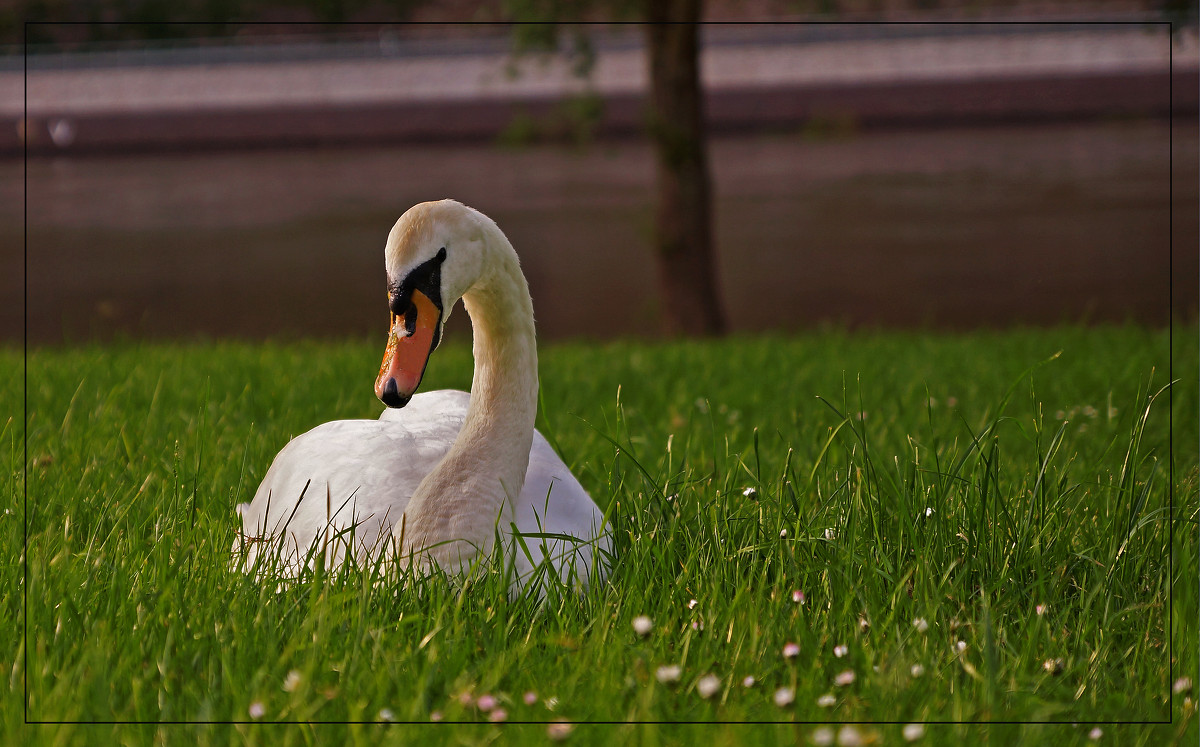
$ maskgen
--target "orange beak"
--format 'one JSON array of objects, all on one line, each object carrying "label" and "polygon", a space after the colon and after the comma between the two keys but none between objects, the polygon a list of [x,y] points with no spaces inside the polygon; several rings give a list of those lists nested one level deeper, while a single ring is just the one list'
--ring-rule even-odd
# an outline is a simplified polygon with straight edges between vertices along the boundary
[{"label": "orange beak", "polygon": [[440,322],[441,312],[433,301],[419,290],[412,290],[412,306],[405,315],[392,314],[389,338],[375,387],[376,396],[389,407],[397,408],[405,406],[416,391],[421,381],[429,356],[434,348]]}]

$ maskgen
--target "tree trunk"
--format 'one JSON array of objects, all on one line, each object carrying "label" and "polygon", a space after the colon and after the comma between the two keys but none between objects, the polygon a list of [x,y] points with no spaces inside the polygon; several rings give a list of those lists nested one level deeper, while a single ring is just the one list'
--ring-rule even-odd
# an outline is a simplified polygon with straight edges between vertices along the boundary
[{"label": "tree trunk", "polygon": [[651,86],[649,128],[657,159],[657,199],[655,213],[654,240],[665,322],[668,332],[696,335],[716,335],[725,331],[725,320],[717,285],[711,227],[711,195],[699,72],[698,39],[701,0],[667,0],[649,2],[647,29]]}]

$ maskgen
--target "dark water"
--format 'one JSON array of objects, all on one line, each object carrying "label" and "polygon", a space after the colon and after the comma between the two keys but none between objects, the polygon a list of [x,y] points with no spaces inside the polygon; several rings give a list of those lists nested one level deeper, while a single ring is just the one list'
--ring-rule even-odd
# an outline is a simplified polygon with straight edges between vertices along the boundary
[{"label": "dark water", "polygon": [[[382,334],[386,321],[382,250],[390,226],[409,205],[451,196],[492,215],[517,247],[530,282],[542,336],[652,335],[660,329],[649,240],[653,175],[651,153],[642,143],[602,143],[577,151],[549,145],[509,151],[495,146],[417,147],[38,160],[28,163],[28,327],[31,341],[54,342],[113,336],[238,336]],[[1176,315],[1194,316],[1197,302],[1197,131],[1193,123],[1175,123],[1173,180],[1169,123],[1154,121],[880,133],[817,141],[800,135],[716,140],[712,145],[721,282],[730,320],[735,330],[800,329],[823,323],[949,327],[1135,319],[1157,325],[1168,321],[1172,282]],[[4,204],[0,209],[0,339],[21,336],[21,163],[0,163]]]}]

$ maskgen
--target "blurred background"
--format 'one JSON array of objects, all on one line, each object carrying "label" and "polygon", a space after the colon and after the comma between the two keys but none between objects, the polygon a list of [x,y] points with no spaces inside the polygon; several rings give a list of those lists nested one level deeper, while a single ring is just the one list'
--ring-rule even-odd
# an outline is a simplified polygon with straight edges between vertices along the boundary
[{"label": "blurred background", "polygon": [[[0,18],[0,341],[54,344],[132,338],[384,336],[387,321],[382,246],[395,219],[415,202],[451,196],[492,216],[516,246],[528,276],[542,337],[653,336],[682,329],[663,288],[663,138],[647,56],[658,41],[642,26],[616,23],[645,17],[637,2],[591,3],[581,12],[547,2],[207,2],[197,3],[24,3]],[[1156,326],[1197,317],[1200,237],[1198,123],[1200,68],[1194,3],[1108,2],[710,2],[696,8],[706,21],[696,40],[709,197],[697,220],[711,228],[712,299],[723,331],[800,330],[822,325],[951,329],[1073,322],[1135,321]],[[557,26],[511,26],[509,21],[559,19]],[[450,334],[466,334],[461,312]]]}]

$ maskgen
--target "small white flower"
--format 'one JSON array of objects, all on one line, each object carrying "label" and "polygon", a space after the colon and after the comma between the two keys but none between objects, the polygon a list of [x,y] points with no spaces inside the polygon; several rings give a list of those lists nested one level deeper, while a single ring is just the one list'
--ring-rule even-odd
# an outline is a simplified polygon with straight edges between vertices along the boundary
[{"label": "small white flower", "polygon": [[1035,611],[1038,616],[1042,616],[1046,612],[1048,608],[1048,604],[1037,604],[1035,607]]},{"label": "small white flower", "polygon": [[785,658],[795,658],[800,652],[800,647],[795,642],[788,642],[783,648],[782,653]]},{"label": "small white flower", "polygon": [[828,747],[834,743],[834,733],[832,729],[828,727],[819,727],[814,730],[810,736],[810,741],[817,747]]},{"label": "small white flower", "polygon": [[961,640],[958,640],[955,645],[956,651],[961,654],[967,649],[967,645],[965,641]]},{"label": "small white flower", "polygon": [[921,664],[917,663],[912,665],[910,669],[910,673],[913,678],[919,678],[924,674],[925,670]]},{"label": "small white flower", "polygon": [[858,623],[859,623],[860,631],[864,632],[868,630],[870,626],[870,621],[864,617],[860,617]]},{"label": "small white flower", "polygon": [[835,539],[837,535],[835,529],[831,528],[826,528],[824,531],[824,539],[831,541]]},{"label": "small white flower", "polygon": [[692,621],[691,626],[693,630],[699,631],[703,631],[705,627],[704,622],[701,620],[697,621]]},{"label": "small white flower", "polygon": [[806,600],[806,597],[804,592],[800,590],[792,590],[792,601],[797,604],[804,604]]},{"label": "small white flower", "polygon": [[710,674],[701,678],[697,683],[696,688],[698,693],[701,697],[706,699],[711,697],[717,693],[720,689],[720,680],[716,675]]},{"label": "small white flower", "polygon": [[681,668],[677,665],[665,665],[657,668],[655,678],[660,682],[665,683],[679,681],[681,674]]},{"label": "small white flower", "polygon": [[924,513],[925,516],[928,517],[932,516],[935,512],[935,510],[931,507],[926,507]]},{"label": "small white flower", "polygon": [[794,701],[795,694],[791,688],[783,687],[785,688],[779,688],[774,694],[773,698],[776,705],[782,707],[789,705]]},{"label": "small white flower", "polygon": [[532,691],[526,691],[523,696],[523,701],[526,705],[531,706],[537,702],[538,698],[536,692]]},{"label": "small white flower", "polygon": [[262,718],[265,713],[265,707],[263,703],[259,701],[254,701],[249,705],[248,710],[249,715],[254,719]]},{"label": "small white flower", "polygon": [[923,618],[916,618],[913,622],[913,626],[921,633],[925,633],[928,629],[928,622]]},{"label": "small white flower", "polygon": [[782,538],[786,538],[787,534],[787,529],[785,529],[787,528],[781,529],[779,536]]},{"label": "small white flower", "polygon": [[848,647],[845,645],[838,645],[834,647],[833,653],[835,657],[840,658],[844,657],[848,652]]},{"label": "small white flower", "polygon": [[831,694],[826,694],[821,696],[817,700],[817,706],[824,708],[830,708],[836,705],[837,700],[836,697]]},{"label": "small white flower", "polygon": [[283,682],[282,687],[285,692],[292,692],[299,686],[301,679],[301,673],[297,670],[293,669],[288,672]]},{"label": "small white flower", "polygon": [[505,709],[501,708],[494,708],[489,714],[487,719],[491,722],[498,723],[506,720],[508,715]]},{"label": "small white flower", "polygon": [[1095,727],[1091,729],[1088,735],[1089,740],[1096,741],[1102,738],[1103,734],[1103,730],[1099,727]]},{"label": "small white flower", "polygon": [[756,499],[758,494],[756,489],[753,487],[746,487],[743,491],[743,496],[752,499]]},{"label": "small white flower", "polygon": [[386,722],[390,722],[394,720],[394,712],[387,708],[383,708],[379,710],[377,716],[377,720]]},{"label": "small white flower", "polygon": [[573,731],[574,725],[568,721],[558,720],[547,725],[547,734],[550,739],[556,741],[560,741],[564,739]]},{"label": "small white flower", "polygon": [[1051,674],[1058,674],[1064,669],[1064,660],[1060,658],[1052,658],[1044,661],[1043,666],[1045,671]]},{"label": "small white flower", "polygon": [[756,682],[756,678],[752,675],[747,675],[742,682],[743,687],[748,688],[752,687]]},{"label": "small white flower", "polygon": [[480,696],[476,702],[476,705],[480,710],[489,711],[493,709],[497,706],[497,701],[495,697],[489,694],[485,694]]},{"label": "small white flower", "polygon": [[632,626],[635,632],[640,636],[645,637],[649,635],[653,627],[653,622],[648,616],[640,615],[633,619]]},{"label": "small white flower", "polygon": [[844,670],[835,676],[834,683],[837,686],[846,686],[852,684],[856,678],[855,672],[852,670]]},{"label": "small white flower", "polygon": [[1186,677],[1181,677],[1174,682],[1172,689],[1175,694],[1179,694],[1184,692],[1190,690],[1192,683],[1191,678],[1184,676]]},{"label": "small white flower", "polygon": [[695,598],[689,600],[687,607],[689,610],[693,610],[697,606],[698,602]]},{"label": "small white flower", "polygon": [[854,726],[846,725],[839,730],[837,736],[837,744],[841,747],[858,747],[866,743],[861,733]]},{"label": "small white flower", "polygon": [[440,710],[436,710],[431,712],[429,717],[431,722],[438,722],[442,721],[444,716]]},{"label": "small white flower", "polygon": [[902,734],[904,739],[909,742],[917,741],[923,737],[925,733],[925,728],[923,724],[917,723],[911,723],[905,725],[902,730]]}]

